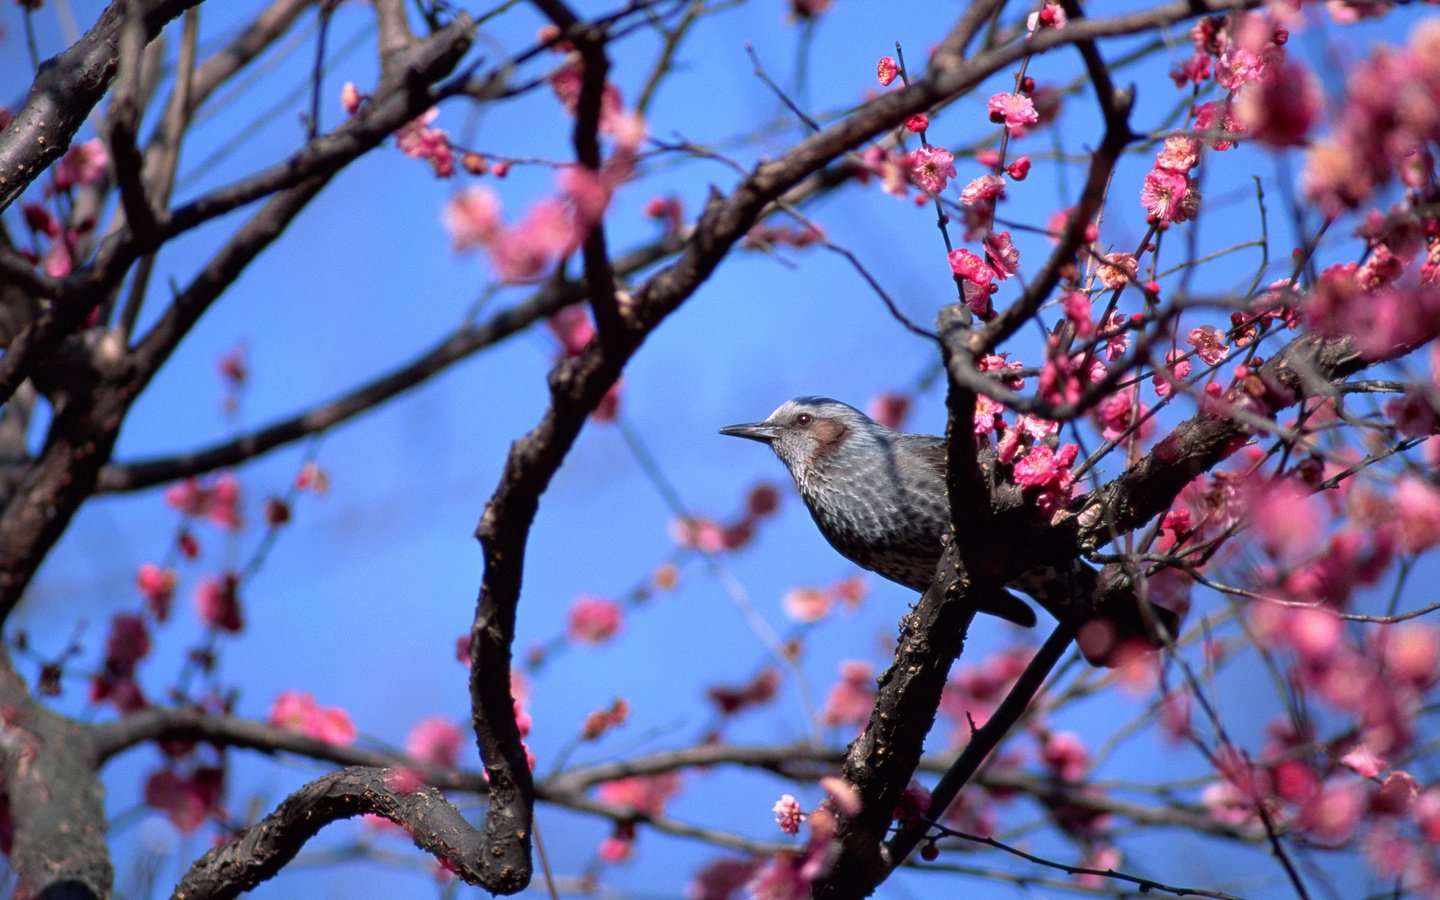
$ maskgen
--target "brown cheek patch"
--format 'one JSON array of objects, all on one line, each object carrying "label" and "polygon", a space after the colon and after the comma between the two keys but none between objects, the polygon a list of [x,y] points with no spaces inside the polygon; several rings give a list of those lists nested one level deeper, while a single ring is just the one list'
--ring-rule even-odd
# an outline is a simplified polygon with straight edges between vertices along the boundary
[{"label": "brown cheek patch", "polygon": [[850,428],[840,421],[832,419],[819,419],[812,425],[811,430],[816,446],[814,458],[819,460],[829,456],[841,447],[850,434]]}]

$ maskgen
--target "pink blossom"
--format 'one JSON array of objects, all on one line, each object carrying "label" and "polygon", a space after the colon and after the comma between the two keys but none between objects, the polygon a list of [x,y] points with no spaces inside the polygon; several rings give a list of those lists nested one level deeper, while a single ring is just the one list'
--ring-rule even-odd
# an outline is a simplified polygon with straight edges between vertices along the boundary
[{"label": "pink blossom", "polygon": [[800,587],[787,592],[782,603],[786,615],[797,622],[810,623],[824,619],[831,611],[832,597],[828,592],[816,587]]},{"label": "pink blossom", "polygon": [[1045,445],[1036,445],[1014,465],[1013,473],[1014,481],[1021,486],[1042,488],[1036,501],[1041,510],[1048,513],[1052,512],[1069,500],[1072,492],[1074,477],[1070,470],[1078,454],[1078,445],[1066,443],[1058,452]]},{"label": "pink blossom", "polygon": [[137,663],[151,652],[151,640],[144,620],[141,616],[127,613],[119,613],[112,619],[110,632],[107,638],[105,662],[107,673],[123,678],[133,675]]},{"label": "pink blossom", "polygon": [[239,512],[240,490],[238,479],[232,474],[227,472],[218,476],[209,490],[209,501],[206,515],[213,524],[221,528],[234,531],[240,529],[244,524]]},{"label": "pink blossom", "polygon": [[987,103],[991,121],[998,123],[1004,123],[1011,137],[1019,137],[1026,133],[1028,126],[1036,124],[1039,120],[1035,104],[1028,95],[1000,92],[991,96]]},{"label": "pink blossom", "polygon": [[906,196],[909,182],[909,155],[893,151],[887,151],[877,146],[871,146],[862,155],[862,167],[859,172],[862,180],[868,181],[868,177],[873,174],[881,179],[883,189],[892,196],[902,197]]},{"label": "pink blossom", "polygon": [[28,202],[21,205],[24,220],[28,228],[32,231],[54,239],[60,238],[64,230],[59,220],[43,204]]},{"label": "pink blossom", "polygon": [[1092,301],[1089,295],[1082,291],[1067,291],[1060,299],[1067,318],[1074,326],[1076,336],[1082,339],[1092,337],[1095,333],[1095,325],[1092,312]]},{"label": "pink blossom", "polygon": [[911,181],[922,190],[930,194],[940,194],[944,189],[949,179],[955,177],[956,173],[953,163],[953,156],[949,151],[934,146],[924,146],[911,151],[908,157],[908,165]]},{"label": "pink blossom", "polygon": [[798,834],[802,823],[805,818],[805,814],[801,809],[799,802],[793,795],[787,793],[782,795],[772,808],[777,823],[782,831],[787,834]]},{"label": "pink blossom", "polygon": [[923,113],[917,113],[908,118],[905,123],[906,129],[912,133],[917,134],[921,134],[929,128],[930,122],[929,117]]},{"label": "pink blossom", "polygon": [[589,595],[582,595],[575,600],[570,609],[567,622],[567,635],[570,640],[579,643],[597,644],[607,641],[619,631],[623,623],[623,613],[619,604],[615,601]]},{"label": "pink blossom", "polygon": [[188,517],[208,517],[216,526],[236,531],[244,524],[239,512],[240,492],[238,480],[231,473],[223,473],[207,486],[194,476],[181,483],[170,486],[165,493],[166,503]]},{"label": "pink blossom", "polygon": [[1030,155],[1020,157],[1008,164],[1005,168],[1006,173],[1015,181],[1023,181],[1028,175],[1032,165]]},{"label": "pink blossom", "polygon": [[721,715],[730,716],[748,708],[766,704],[775,698],[779,686],[780,676],[779,672],[773,665],[764,669],[750,682],[740,685],[715,685],[706,689],[706,696],[717,709]]},{"label": "pink blossom", "polygon": [[764,868],[747,885],[748,896],[756,900],[803,900],[811,895],[811,885],[829,870],[834,856],[834,834],[836,826],[833,815],[822,809],[815,812],[808,819],[810,834],[803,852],[782,851],[774,856]]},{"label": "pink blossom", "polygon": [[859,607],[864,600],[868,589],[868,582],[866,576],[860,573],[833,581],[828,589],[829,594],[847,609],[853,610]]},{"label": "pink blossom", "polygon": [[1323,507],[1306,486],[1292,479],[1270,481],[1258,480],[1248,481],[1243,496],[1247,520],[1259,539],[1261,547],[1274,558],[1294,564],[1314,554],[1323,539]]},{"label": "pink blossom", "polygon": [[1079,736],[1069,731],[1046,734],[1039,751],[1040,761],[1056,776],[1065,781],[1078,782],[1084,775],[1089,764],[1088,752]]},{"label": "pink blossom", "polygon": [[774,514],[778,509],[781,495],[773,483],[760,483],[751,488],[746,497],[746,515],[751,518],[756,519],[767,517]]},{"label": "pink blossom", "polygon": [[587,741],[597,740],[611,729],[623,725],[629,717],[630,711],[630,704],[623,698],[617,698],[609,707],[591,711],[586,717],[581,730],[581,739]]},{"label": "pink blossom", "polygon": [[1268,71],[1264,57],[1256,48],[1248,47],[1241,40],[1229,40],[1214,63],[1214,75],[1216,82],[1230,92],[1238,91],[1246,85],[1261,79]]},{"label": "pink blossom", "polygon": [[940,710],[955,720],[968,738],[970,719],[979,727],[983,726],[1025,667],[1033,651],[1027,648],[1017,647],[1004,652],[987,657],[978,665],[964,665],[948,680],[941,699]]},{"label": "pink blossom", "polygon": [[895,59],[889,56],[883,56],[878,60],[876,71],[878,81],[883,86],[890,86],[901,72]]},{"label": "pink blossom", "polygon": [[353,116],[359,109],[364,97],[360,92],[354,82],[347,81],[342,88],[340,100],[342,107],[347,114]]},{"label": "pink blossom", "polygon": [[1025,486],[1042,486],[1055,481],[1068,481],[1070,476],[1068,470],[1075,460],[1078,452],[1078,447],[1073,444],[1066,444],[1058,452],[1045,445],[1039,445],[1032,447],[1025,457],[1015,464],[1014,477],[1016,483]]},{"label": "pink blossom", "polygon": [[1211,58],[1209,54],[1201,52],[1193,54],[1180,63],[1169,73],[1169,77],[1174,81],[1177,87],[1183,87],[1189,84],[1201,84],[1211,76]]},{"label": "pink blossom", "polygon": [[209,816],[222,814],[221,804],[224,794],[224,770],[217,767],[197,767],[190,776],[183,778],[171,770],[156,771],[147,778],[143,793],[146,805],[163,812],[179,832],[188,834],[197,829]]},{"label": "pink blossom", "polygon": [[982,394],[977,394],[975,410],[973,418],[974,433],[978,435],[987,434],[1003,426],[1003,419],[1006,409],[1003,405]]},{"label": "pink blossom", "polygon": [[1019,251],[1014,247],[1009,231],[993,232],[985,238],[984,243],[986,254],[986,261],[996,280],[1003,281],[1018,272]]},{"label": "pink blossom", "polygon": [[238,595],[239,576],[233,572],[226,572],[220,579],[209,575],[201,581],[193,595],[193,602],[197,616],[203,624],[210,628],[236,633],[243,629],[243,623]]},{"label": "pink blossom", "polygon": [[692,516],[684,519],[677,520],[671,525],[672,536],[678,545],[685,549],[697,549],[703,552],[712,553],[725,549],[724,528],[713,519],[705,516]]},{"label": "pink blossom", "polygon": [[1008,360],[1008,352],[999,354],[988,354],[981,358],[977,365],[978,371],[982,373],[992,375],[1003,385],[1012,390],[1022,390],[1024,386],[1024,379],[1016,373],[1022,372],[1024,367],[1022,363]]},{"label": "pink blossom", "polygon": [[[592,421],[602,424],[614,423],[618,417],[619,405],[624,381],[623,376],[610,386],[597,404],[591,415]],[[748,542],[750,536],[743,534],[743,526],[739,531],[732,529],[726,532],[725,549],[735,549]]]},{"label": "pink blossom", "polygon": [[626,833],[609,836],[602,840],[597,849],[597,854],[601,861],[608,864],[615,864],[629,859],[633,855],[634,839],[633,833]]},{"label": "pink blossom", "polygon": [[1366,778],[1375,778],[1386,766],[1384,760],[1375,755],[1365,743],[1361,742],[1341,758],[1341,762]]},{"label": "pink blossom", "polygon": [[1336,845],[1344,843],[1353,833],[1365,810],[1365,800],[1362,785],[1352,780],[1337,780],[1326,783],[1299,811],[1298,824],[1311,838],[1323,844]]},{"label": "pink blossom", "polygon": [[564,166],[557,175],[557,182],[561,194],[566,197],[575,205],[575,240],[577,244],[599,223],[608,207],[617,183],[611,174],[603,172],[598,173],[582,166]]},{"label": "pink blossom", "polygon": [[1388,626],[1382,634],[1382,656],[1386,672],[1397,681],[1422,689],[1430,688],[1440,677],[1440,629],[1425,622],[1414,621]]},{"label": "pink blossom", "polygon": [[615,152],[601,169],[610,177],[612,186],[628,177],[633,168],[634,156],[648,135],[647,123],[639,111],[622,109],[601,121],[601,133],[610,135],[614,141]]},{"label": "pink blossom", "polygon": [[858,661],[847,661],[841,664],[841,680],[831,689],[821,714],[826,725],[835,726],[846,724],[857,726],[867,721],[875,700],[874,669],[870,664]]},{"label": "pink blossom", "polygon": [[[1419,785],[1413,776],[1402,770],[1397,770],[1386,776],[1379,788],[1371,797],[1371,809],[1381,814],[1405,814],[1411,809],[1419,795]],[[1380,761],[1382,770],[1385,765]]]},{"label": "pink blossom", "polygon": [[686,889],[686,900],[729,900],[740,895],[743,888],[756,874],[765,863],[761,858],[747,858],[727,857],[713,860],[704,866],[692,879]]},{"label": "pink blossom", "polygon": [[1333,657],[1340,649],[1344,635],[1344,623],[1331,611],[1319,608],[1295,608],[1286,610],[1283,616],[1284,628],[1281,637],[1307,662],[1323,662]]},{"label": "pink blossom", "polygon": [[177,577],[173,568],[162,569],[156,564],[147,562],[140,567],[137,573],[137,585],[149,608],[158,622],[164,622],[168,617],[177,581]]},{"label": "pink blossom", "polygon": [[960,197],[962,204],[969,206],[976,206],[1003,195],[1005,190],[1005,181],[1001,176],[993,174],[986,174],[971,181],[962,191]]},{"label": "pink blossom", "polygon": [[1033,33],[1040,28],[1049,27],[1058,29],[1063,27],[1067,24],[1068,18],[1064,8],[1055,0],[1047,0],[1039,11],[1031,13],[1027,18],[1027,33]]},{"label": "pink blossom", "polygon": [[406,753],[414,759],[444,768],[455,768],[464,737],[460,728],[451,720],[441,715],[422,719],[413,726],[406,740]]},{"label": "pink blossom", "polygon": [[1280,148],[1303,145],[1310,131],[1321,117],[1322,95],[1314,77],[1307,67],[1298,62],[1286,61],[1278,65],[1268,67],[1261,79],[1241,92],[1236,109],[1236,116],[1251,137],[1271,147]]},{"label": "pink blossom", "polygon": [[450,235],[453,248],[458,251],[487,245],[499,235],[501,227],[499,199],[490,190],[478,187],[469,187],[452,197],[445,206],[442,215],[444,226]]},{"label": "pink blossom", "polygon": [[876,395],[867,406],[867,415],[877,422],[893,429],[900,430],[909,414],[911,402],[907,395],[893,392],[887,392]]},{"label": "pink blossom", "polygon": [[1139,263],[1134,254],[1115,252],[1105,256],[1104,261],[1097,270],[1097,276],[1106,288],[1113,289],[1121,288],[1135,279],[1138,272]]},{"label": "pink blossom", "polygon": [[993,271],[980,256],[964,248],[956,248],[950,252],[948,259],[952,272],[980,288],[988,288],[995,276]]},{"label": "pink blossom", "polygon": [[846,817],[855,817],[862,809],[862,800],[856,787],[848,781],[839,776],[827,775],[820,778],[819,783],[837,810]]},{"label": "pink blossom", "polygon": [[1146,419],[1149,409],[1146,405],[1135,400],[1133,391],[1123,390],[1106,397],[1096,408],[1096,416],[1102,428],[1102,435],[1107,440],[1117,440],[1134,426],[1134,437],[1142,441],[1148,439],[1154,428],[1153,421]]},{"label": "pink blossom", "polygon": [[1406,475],[1397,480],[1393,494],[1393,499],[1398,525],[1398,542],[1401,549],[1413,553],[1418,553],[1440,544],[1440,491],[1428,482],[1411,475]]},{"label": "pink blossom", "polygon": [[268,717],[269,724],[323,742],[339,745],[353,744],[357,731],[347,712],[341,707],[322,707],[317,704],[312,693],[287,690],[281,692],[272,705]]},{"label": "pink blossom", "polygon": [[448,178],[454,174],[454,155],[446,131],[429,127],[438,116],[438,109],[431,108],[396,131],[396,145],[407,157],[429,160],[437,177]]},{"label": "pink blossom", "polygon": [[1157,222],[1176,223],[1190,220],[1197,213],[1201,197],[1187,174],[1167,168],[1157,168],[1146,174],[1141,193],[1141,201],[1150,218]]},{"label": "pink blossom", "polygon": [[1158,396],[1165,397],[1170,394],[1172,387],[1177,386],[1190,374],[1192,368],[1191,364],[1180,351],[1168,351],[1166,358],[1166,365],[1158,368],[1152,379],[1152,383]]},{"label": "pink blossom", "polygon": [[67,242],[60,240],[52,244],[45,253],[42,260],[42,266],[46,274],[53,278],[62,278],[68,276],[73,269],[73,257]]},{"label": "pink blossom", "polygon": [[558,260],[573,251],[577,243],[573,215],[568,205],[556,198],[548,197],[540,200],[528,210],[523,220],[512,228],[502,229],[489,244],[488,249],[491,261],[498,275],[507,282],[520,282],[534,280],[542,275]]},{"label": "pink blossom", "polygon": [[307,490],[322,496],[328,492],[330,485],[328,471],[311,459],[303,464],[295,479],[295,487],[303,492]]},{"label": "pink blossom", "polygon": [[1195,129],[1200,139],[1208,146],[1217,151],[1227,150],[1234,146],[1233,137],[1245,135],[1245,127],[1234,114],[1234,111],[1228,101],[1211,101],[1193,108],[1192,112],[1195,117]]},{"label": "pink blossom", "polygon": [[1164,695],[1160,708],[1160,725],[1168,743],[1178,744],[1192,734],[1192,721],[1193,701],[1188,689],[1174,689]]},{"label": "pink blossom", "polygon": [[92,184],[100,179],[108,162],[108,155],[103,142],[96,138],[72,146],[55,166],[53,174],[56,190],[67,191],[74,187]]},{"label": "pink blossom", "polygon": [[1211,326],[1203,326],[1192,329],[1187,336],[1187,342],[1196,349],[1197,354],[1207,365],[1214,365],[1222,361],[1229,354],[1229,348],[1224,342],[1223,336],[1219,330]]},{"label": "pink blossom", "polygon": [[1200,143],[1197,139],[1179,135],[1167,138],[1162,149],[1156,156],[1156,169],[1163,169],[1183,174],[1188,172],[1198,164]]},{"label": "pink blossom", "polygon": [[603,783],[597,790],[598,797],[602,802],[631,809],[640,814],[652,816],[661,816],[669,799],[680,791],[682,784],[679,774],[671,772],[649,776],[633,776]]},{"label": "pink blossom", "polygon": [[[1119,848],[1108,845],[1099,845],[1088,850],[1080,865],[1085,868],[1103,871],[1113,871],[1122,863],[1123,855]],[[1077,884],[1099,891],[1109,887],[1110,881],[1103,875],[1085,872],[1075,874],[1074,879]]]},{"label": "pink blossom", "polygon": [[[562,103],[568,113],[573,116],[578,108],[583,88],[584,72],[583,58],[573,54],[569,60],[551,75],[549,81],[554,94]],[[623,105],[618,88],[612,83],[607,82],[602,89],[600,102],[599,129],[602,133],[610,133],[614,126],[614,118],[622,113]]]},{"label": "pink blossom", "polygon": [[560,343],[563,357],[579,357],[597,333],[585,304],[575,304],[558,310],[547,317],[546,324]]}]

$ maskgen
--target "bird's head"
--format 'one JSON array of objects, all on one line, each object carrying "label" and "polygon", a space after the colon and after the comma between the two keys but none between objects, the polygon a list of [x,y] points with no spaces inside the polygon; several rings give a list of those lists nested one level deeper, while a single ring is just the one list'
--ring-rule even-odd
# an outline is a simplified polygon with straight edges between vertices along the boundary
[{"label": "bird's head", "polygon": [[847,456],[862,448],[884,443],[892,432],[849,405],[824,397],[801,397],[785,402],[763,422],[733,425],[719,429],[721,434],[746,438],[768,444],[797,477],[843,461]]}]

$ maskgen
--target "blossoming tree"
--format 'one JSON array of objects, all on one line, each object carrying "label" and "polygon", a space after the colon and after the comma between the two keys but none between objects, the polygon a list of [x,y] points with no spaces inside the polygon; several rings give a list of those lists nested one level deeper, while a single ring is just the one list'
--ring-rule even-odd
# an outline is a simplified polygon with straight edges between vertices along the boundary
[{"label": "blossoming tree", "polygon": [[[1440,17],[1375,1],[1178,2],[1091,9],[1073,0],[857,11],[848,4],[639,0],[596,12],[555,0],[494,4],[274,0],[264,7],[169,0],[60,5],[24,0],[7,10],[0,165],[0,842],[17,897],[210,896],[293,889],[309,861],[398,872],[397,892],[462,881],[492,891],[630,889],[698,897],[862,897],[889,885],[1197,896],[1436,896],[1440,891],[1440,799],[1433,734],[1440,663],[1432,551],[1440,542],[1440,112]],[[865,390],[877,422],[946,431],[954,540],[921,598],[847,568],[823,547],[774,474],[706,443],[715,428],[799,394]],[[1079,559],[1100,569],[1099,586],[1052,604],[1036,634],[974,618],[976,599],[1040,565],[1068,570]],[[475,520],[481,566],[400,562],[409,541],[386,523],[443,520],[451,503]],[[386,440],[426,447],[477,427],[496,436],[465,447],[466,489],[444,490],[442,473],[385,459]],[[372,480],[386,501],[328,521],[320,549],[285,559],[304,524]],[[210,384],[193,371],[218,359],[219,423],[192,412]],[[485,384],[458,389],[445,374],[491,358]],[[458,597],[424,603],[445,571],[469,578]],[[401,637],[430,614],[440,623],[418,652]],[[342,562],[332,549],[374,533],[379,544]],[[441,390],[456,398],[457,418],[422,405]],[[1137,640],[1113,627],[1123,613],[1145,621]],[[440,684],[465,693],[447,713]]]}]

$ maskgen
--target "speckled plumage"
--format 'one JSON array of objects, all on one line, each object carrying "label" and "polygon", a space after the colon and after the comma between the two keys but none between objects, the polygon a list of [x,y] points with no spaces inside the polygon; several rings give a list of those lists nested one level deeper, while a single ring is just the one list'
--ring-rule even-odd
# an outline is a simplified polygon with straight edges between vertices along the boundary
[{"label": "speckled plumage", "polygon": [[[824,538],[842,555],[864,568],[918,591],[924,591],[932,581],[950,522],[945,477],[945,446],[942,438],[899,432],[873,421],[853,407],[828,398],[804,397],[786,402],[764,422],[726,427],[721,433],[767,442],[786,465]],[[1026,627],[1037,621],[1029,605],[1005,593],[980,609]],[[1023,590],[1040,586],[1029,576],[1014,586]]]}]

